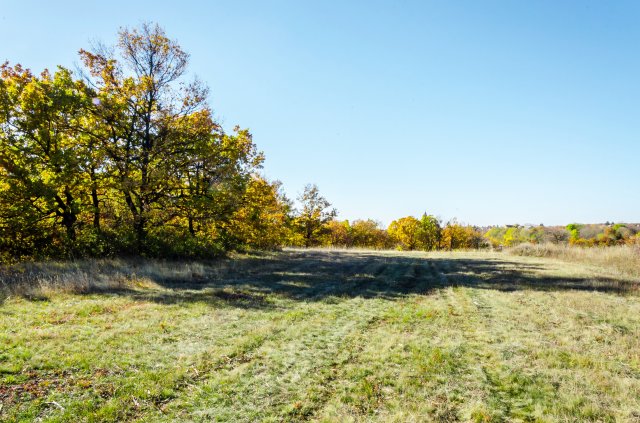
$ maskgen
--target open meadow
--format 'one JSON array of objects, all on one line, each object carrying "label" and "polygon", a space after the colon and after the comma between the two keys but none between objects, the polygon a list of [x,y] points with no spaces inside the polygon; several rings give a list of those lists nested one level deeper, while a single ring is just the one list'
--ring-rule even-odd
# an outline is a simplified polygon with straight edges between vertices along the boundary
[{"label": "open meadow", "polygon": [[2,270],[3,292],[0,308],[0,420],[7,421],[358,421],[640,421],[640,305],[637,277],[588,264],[487,252],[420,253],[346,250],[289,250],[201,263],[115,260],[16,265]]}]

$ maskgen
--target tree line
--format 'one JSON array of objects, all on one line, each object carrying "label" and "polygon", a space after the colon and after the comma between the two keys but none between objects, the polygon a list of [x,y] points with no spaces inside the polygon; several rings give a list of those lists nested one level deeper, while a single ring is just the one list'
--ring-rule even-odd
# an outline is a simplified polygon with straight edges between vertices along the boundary
[{"label": "tree line", "polygon": [[[336,211],[315,185],[308,185],[298,198],[299,208],[285,195],[280,182],[267,180],[259,174],[265,157],[257,148],[249,130],[237,126],[229,133],[217,123],[207,99],[208,87],[196,79],[188,79],[189,55],[156,24],[144,24],[138,27],[120,29],[115,46],[96,45],[91,49],[78,51],[83,66],[76,73],[62,66],[36,74],[21,65],[5,63],[0,66],[0,261],[26,259],[130,255],[157,257],[210,257],[231,250],[279,248],[283,246],[330,246],[433,251],[505,245],[542,239],[534,229],[492,228],[485,233],[481,229],[452,221],[445,223],[426,213],[420,218],[409,216],[395,220],[386,229],[373,220],[338,221]],[[617,225],[596,242],[622,242],[638,232]],[[581,241],[579,226],[558,234],[556,241],[587,245],[596,241]]]},{"label": "tree line", "polygon": [[624,245],[640,245],[640,224],[606,222],[602,224],[584,224],[572,223],[566,226],[522,225],[514,225],[493,227],[486,231],[485,237],[491,246],[496,247],[504,246],[509,247],[525,243],[540,244],[544,243],[565,244],[586,247]]},{"label": "tree line", "polygon": [[[371,219],[365,220],[344,221],[332,220],[326,223],[323,228],[323,232],[315,239],[315,245],[331,247],[393,249],[408,251],[416,250],[427,251],[488,248],[488,243],[478,228],[458,223],[455,219],[444,224],[437,218],[426,213],[419,219],[413,216],[408,216],[395,220],[385,229],[377,222]],[[297,245],[301,245],[298,241]]]},{"label": "tree line", "polygon": [[264,157],[255,147],[250,131],[237,127],[229,134],[215,121],[207,99],[207,87],[199,81],[186,79],[189,55],[157,25],[145,24],[138,28],[121,30],[115,47],[100,46],[79,52],[84,68],[78,75],[63,67],[37,75],[19,65],[3,64],[0,68],[0,250],[5,258],[135,254],[155,256],[191,256],[208,255],[247,243],[259,246],[271,244],[288,212],[288,204],[277,182],[266,181],[258,175]]}]

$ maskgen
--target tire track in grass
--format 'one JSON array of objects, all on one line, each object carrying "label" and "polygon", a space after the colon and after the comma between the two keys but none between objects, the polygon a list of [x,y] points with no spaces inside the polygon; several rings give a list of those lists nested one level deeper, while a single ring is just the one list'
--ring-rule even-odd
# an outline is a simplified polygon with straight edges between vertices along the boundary
[{"label": "tire track in grass", "polygon": [[[271,334],[270,322],[263,315],[263,311],[252,312],[253,318],[243,318],[244,310],[231,312],[224,307],[212,317],[210,309],[201,305],[164,306],[135,302],[125,304],[138,304],[142,307],[117,307],[105,317],[114,330],[104,331],[102,315],[87,317],[82,326],[84,333],[92,334],[93,342],[69,342],[73,349],[59,351],[60,356],[46,358],[66,371],[70,370],[70,381],[63,397],[54,397],[63,405],[65,410],[55,410],[55,417],[63,421],[74,421],[77,413],[91,413],[97,415],[117,415],[119,419],[129,419],[162,405],[186,386],[197,381],[199,376],[207,372],[205,368],[232,364],[248,354]],[[206,323],[209,316],[218,330],[214,334],[199,336],[196,341],[190,341],[190,330],[208,331],[212,329],[198,323]],[[82,339],[74,328],[66,328],[65,337],[72,339]],[[224,333],[233,333],[235,344],[225,345]],[[57,340],[43,341],[40,347],[51,350],[50,344]],[[264,322],[267,326],[255,328],[256,322]],[[75,385],[71,379],[78,379],[82,385]],[[228,316],[228,320],[218,317],[219,313]],[[81,355],[77,352],[80,347],[85,352]],[[90,363],[85,370],[80,366]],[[165,318],[171,319],[171,323],[165,322]],[[110,411],[117,405],[118,411]]]},{"label": "tire track in grass", "polygon": [[[323,302],[304,303],[284,314],[281,330],[254,344],[248,355],[246,351],[233,355],[225,366],[213,365],[211,371],[200,372],[205,375],[196,390],[202,393],[201,400],[205,401],[207,397],[216,397],[215,389],[211,386],[219,383],[228,387],[234,385],[227,393],[236,398],[241,398],[247,403],[253,400],[252,407],[258,404],[264,404],[263,414],[278,415],[285,411],[274,412],[278,407],[283,408],[284,404],[276,404],[277,397],[283,403],[289,400],[292,394],[287,392],[287,386],[291,385],[291,381],[314,380],[314,373],[322,375],[321,380],[332,377],[326,370],[332,368],[330,360],[345,348],[349,349],[344,340],[360,327],[374,321],[376,313],[373,309],[368,311],[363,299],[353,299],[335,304],[327,304]],[[293,416],[307,414],[316,407],[312,405],[296,406],[295,400],[289,411]],[[296,263],[295,269],[311,270],[318,267],[311,263]],[[371,259],[352,268],[357,272],[371,265]],[[180,404],[185,405],[188,401],[183,398],[174,402],[174,408]],[[248,385],[261,386],[261,389],[246,389]],[[294,375],[311,375],[305,379]],[[319,275],[328,278],[332,277],[327,273]],[[313,385],[322,386],[326,384],[321,382]],[[260,397],[260,392],[268,395]],[[225,394],[219,395],[224,400]],[[319,398],[323,396],[313,394]]]},{"label": "tire track in grass", "polygon": [[[432,290],[438,286],[438,273],[430,261],[412,259],[396,261],[393,271],[388,272],[387,285],[407,292],[383,303],[378,312],[379,321],[360,334],[359,349],[356,355],[341,368],[332,384],[340,388],[339,397],[334,394],[325,403],[330,404],[314,413],[313,420],[330,421],[340,421],[348,417],[366,421],[405,421],[413,419],[424,420],[425,414],[417,414],[400,405],[404,401],[422,402],[420,382],[411,379],[425,377],[431,382],[432,377],[448,379],[448,372],[458,373],[450,366],[459,360],[457,348],[449,346],[446,336],[441,347],[438,340],[434,346],[430,340],[446,329],[436,326],[435,319],[440,320],[444,306],[437,293]],[[433,419],[438,420],[455,418],[455,412],[443,398],[443,394],[438,394],[434,400]],[[408,369],[413,369],[419,376],[411,376],[407,374]],[[398,380],[402,374],[403,382]]]},{"label": "tire track in grass", "polygon": [[528,359],[522,340],[540,334],[531,332],[528,322],[529,310],[519,306],[514,301],[513,295],[497,291],[474,289],[468,289],[465,293],[468,299],[479,311],[474,327],[475,331],[470,333],[470,338],[482,353],[483,363],[481,367],[484,392],[484,410],[478,411],[480,415],[490,416],[494,419],[525,420],[543,420],[560,418],[549,414],[556,400],[557,386],[542,373],[542,369]]},{"label": "tire track in grass", "polygon": [[[285,415],[287,420],[304,420],[313,419],[335,394],[337,386],[344,374],[344,365],[361,362],[360,355],[367,341],[368,335],[373,328],[380,323],[380,317],[383,313],[380,304],[389,302],[385,300],[367,300],[368,304],[363,306],[358,314],[358,320],[350,324],[338,333],[339,338],[337,348],[331,351],[327,351],[329,360],[318,364],[314,369],[315,381],[309,384],[305,390],[297,396],[289,406],[285,408]],[[376,306],[371,305],[371,301],[377,302]]]},{"label": "tire track in grass", "polygon": [[[614,421],[625,421],[633,417],[633,405],[638,411],[640,403],[636,394],[635,401],[628,401],[635,396],[624,392],[640,391],[640,383],[637,375],[633,376],[616,364],[628,362],[630,357],[637,356],[635,348],[626,349],[619,342],[625,343],[625,335],[597,324],[598,316],[625,315],[625,308],[615,310],[621,303],[619,297],[603,293],[571,292],[554,293],[529,290],[511,294],[478,292],[478,296],[494,298],[496,317],[490,324],[498,339],[492,346],[500,359],[502,371],[490,375],[499,395],[512,405],[512,413],[531,413],[534,405],[545,418],[556,420],[572,418],[583,420]],[[505,381],[511,384],[511,388],[505,388]]]},{"label": "tire track in grass", "polygon": [[[181,364],[182,367],[188,367],[189,371],[175,381],[175,386],[171,387],[173,400],[167,401],[163,400],[161,404],[154,404],[159,411],[163,411],[158,406],[164,408],[173,404],[175,400],[189,391],[198,390],[198,386],[218,372],[230,373],[240,366],[252,362],[255,358],[255,352],[268,341],[276,340],[290,326],[288,321],[280,319],[275,313],[272,322],[265,326],[252,328],[254,318],[243,319],[240,321],[241,325],[236,331],[247,331],[239,337],[230,334],[228,339],[233,340],[232,344],[227,346],[223,343],[216,343],[215,349],[210,347],[198,353],[199,358],[187,358],[192,364]],[[257,267],[261,268],[262,272],[250,272],[241,266],[234,266],[234,279],[225,279],[221,282],[239,289],[252,277],[264,277],[272,274],[278,269],[285,269],[294,271],[307,268],[311,263],[303,261],[296,261],[291,265],[291,257],[287,256],[282,260],[274,261],[261,261]],[[154,398],[138,398],[131,404],[130,417],[141,416],[145,413],[154,410],[150,405],[156,401]],[[263,312],[259,310],[246,312],[250,314]],[[281,299],[287,304],[291,305],[291,300]],[[296,315],[295,311],[292,315]]]},{"label": "tire track in grass", "polygon": [[483,363],[478,367],[481,372],[479,379],[483,384],[483,403],[475,412],[477,416],[490,419],[531,420],[548,418],[543,411],[544,405],[553,400],[555,388],[533,369],[515,367],[509,364],[509,354],[504,355],[522,331],[526,320],[527,310],[522,309],[515,304],[511,295],[497,290],[487,290],[475,288],[466,288],[458,291],[460,299],[469,309],[475,308],[476,312],[467,328],[467,336],[479,363]]},{"label": "tire track in grass", "polygon": [[339,382],[333,383],[341,386],[340,397],[333,397],[329,405],[314,417],[324,421],[340,421],[349,418],[359,421],[453,421],[458,418],[457,401],[464,391],[461,387],[472,383],[467,380],[465,349],[461,344],[461,325],[447,314],[447,298],[440,295],[440,291],[432,291],[438,272],[426,263],[414,263],[397,269],[402,276],[415,278],[417,282],[410,294],[386,303],[385,309],[379,312],[382,318],[379,324],[371,327],[363,337],[363,349],[340,373]]},{"label": "tire track in grass", "polygon": [[[204,351],[199,354],[199,359],[194,360],[192,364],[188,365],[190,371],[177,381],[173,390],[174,394],[169,400],[149,407],[148,401],[139,401],[131,414],[131,418],[138,417],[145,421],[157,421],[168,418],[173,421],[172,415],[179,414],[180,409],[189,405],[189,398],[202,393],[204,385],[218,374],[225,374],[232,373],[240,367],[250,363],[257,358],[257,351],[266,343],[278,338],[287,329],[288,325],[286,321],[279,319],[272,324],[265,326],[251,329],[237,340],[233,346],[225,350],[223,345],[221,351]],[[146,406],[141,408],[140,403]]]},{"label": "tire track in grass", "polygon": [[[177,370],[170,368],[158,371],[149,369],[148,372],[158,373],[152,378],[161,381],[158,386],[148,386],[149,390],[145,393],[142,386],[137,386],[134,380],[120,381],[120,386],[124,384],[138,393],[128,393],[128,401],[123,401],[124,408],[119,415],[126,416],[127,420],[145,416],[149,413],[166,413],[165,409],[171,405],[180,396],[197,389],[198,384],[207,379],[211,374],[222,371],[231,371],[235,368],[253,359],[254,352],[264,344],[270,338],[276,336],[286,329],[286,325],[279,321],[271,322],[267,321],[265,325],[255,327],[258,322],[247,319],[234,329],[243,332],[240,336],[235,335],[231,345],[225,345],[224,340],[216,336],[213,344],[193,355],[183,357],[183,361],[175,364],[180,369],[180,373],[174,375],[170,372]],[[113,405],[107,402],[100,407],[109,407]],[[96,409],[96,413],[100,414],[100,409]]]},{"label": "tire track in grass", "polygon": [[[492,290],[481,289],[467,286],[450,290],[450,301],[458,312],[465,317],[460,323],[464,329],[464,336],[476,363],[475,370],[477,379],[480,383],[481,401],[470,410],[471,417],[481,420],[541,420],[566,418],[572,414],[557,415],[557,386],[554,378],[550,378],[545,369],[527,358],[523,342],[534,336],[547,336],[543,328],[535,328],[531,326],[531,307],[525,308],[514,300],[516,294]],[[529,299],[543,294],[535,291],[525,292]],[[597,419],[609,420],[612,416],[598,413]]]},{"label": "tire track in grass", "polygon": [[467,418],[477,421],[501,421],[508,418],[508,409],[502,400],[489,371],[499,367],[499,363],[494,352],[488,348],[487,341],[494,335],[488,332],[485,322],[491,318],[491,304],[484,302],[481,308],[477,306],[480,302],[474,302],[469,293],[474,288],[453,287],[446,290],[445,298],[448,304],[449,314],[461,330],[461,334],[464,340],[464,344],[469,355],[468,360],[470,364],[469,372],[473,381],[474,389],[478,394],[475,404],[468,404],[464,412]]},{"label": "tire track in grass", "polygon": [[467,391],[476,392],[477,397],[469,399],[461,412],[463,419],[478,421],[500,421],[523,417],[513,410],[513,402],[509,396],[523,394],[523,392],[510,390],[518,381],[519,374],[512,380],[505,378],[504,368],[499,351],[494,346],[497,334],[492,331],[492,325],[495,320],[495,292],[483,290],[473,287],[474,281],[468,278],[480,276],[466,274],[465,263],[451,263],[444,261],[435,265],[441,274],[451,273],[449,269],[456,268],[455,280],[464,282],[461,286],[457,283],[443,290],[444,298],[446,302],[451,324],[457,327],[464,343],[468,377]]},{"label": "tire track in grass", "polygon": [[[382,313],[380,305],[391,304],[387,301],[356,298],[342,301],[337,304],[315,303],[296,311],[302,314],[294,321],[291,328],[270,339],[256,351],[255,359],[242,364],[237,368],[215,374],[206,384],[203,397],[222,397],[214,401],[223,403],[232,397],[236,399],[235,407],[238,413],[224,415],[229,419],[251,420],[269,418],[286,415],[288,419],[303,419],[313,415],[332,394],[331,382],[339,368],[346,362],[352,360],[371,325],[377,321]],[[396,275],[411,272],[416,276],[416,270],[401,260],[394,265],[383,283],[387,285],[393,283]],[[350,272],[364,272],[373,266],[376,260],[368,259],[350,267]],[[198,419],[224,412],[224,407],[209,404],[209,409],[197,415]],[[215,393],[215,385],[233,387],[221,395]],[[376,300],[377,307],[372,307]]]},{"label": "tire track in grass", "polygon": [[[210,375],[200,388],[196,398],[192,402],[185,398],[175,406],[191,408],[193,413],[188,418],[203,419],[218,418],[239,421],[270,419],[285,415],[294,420],[307,418],[323,401],[327,394],[328,384],[334,373],[333,369],[339,366],[352,355],[352,347],[349,341],[355,333],[362,332],[376,320],[378,312],[365,306],[363,299],[353,299],[330,307],[313,307],[276,336],[271,337],[254,351],[252,359],[230,369],[222,369]],[[231,401],[234,405],[232,410],[227,406]]]}]

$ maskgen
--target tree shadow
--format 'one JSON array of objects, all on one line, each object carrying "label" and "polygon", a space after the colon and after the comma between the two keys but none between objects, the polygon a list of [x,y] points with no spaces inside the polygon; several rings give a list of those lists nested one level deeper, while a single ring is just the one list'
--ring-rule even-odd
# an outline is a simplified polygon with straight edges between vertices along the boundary
[{"label": "tree shadow", "polygon": [[[299,301],[320,301],[343,298],[380,298],[393,299],[413,294],[427,295],[435,290],[452,286],[462,286],[511,292],[525,290],[548,291],[561,291],[572,290],[606,292],[620,295],[637,292],[639,285],[625,280],[602,276],[578,276],[572,277],[550,275],[544,263],[525,263],[508,259],[440,257],[367,252],[309,250],[285,252],[267,260],[261,258],[244,260],[220,271],[213,277],[205,277],[197,283],[186,283],[180,280],[166,280],[157,282],[169,291],[153,300],[165,303],[172,303],[184,301],[206,301],[218,305],[221,298],[234,307],[270,307],[269,295],[273,294]],[[213,301],[206,299],[216,297]]]},{"label": "tree shadow", "polygon": [[[433,256],[366,251],[295,250],[234,260],[196,263],[165,262],[155,267],[147,262],[125,264],[132,275],[140,275],[162,289],[134,289],[126,286],[112,287],[93,286],[85,292],[127,296],[142,301],[150,301],[163,304],[202,303],[217,307],[255,308],[266,309],[276,307],[273,295],[299,301],[322,301],[356,297],[394,299],[412,294],[427,295],[437,289],[460,286],[509,292],[522,290],[557,291],[575,290],[604,292],[621,295],[638,292],[639,284],[622,279],[602,276],[555,276],[543,261],[536,263],[524,263],[505,256],[498,258],[487,257]],[[123,273],[115,266],[107,271],[116,274]]]}]

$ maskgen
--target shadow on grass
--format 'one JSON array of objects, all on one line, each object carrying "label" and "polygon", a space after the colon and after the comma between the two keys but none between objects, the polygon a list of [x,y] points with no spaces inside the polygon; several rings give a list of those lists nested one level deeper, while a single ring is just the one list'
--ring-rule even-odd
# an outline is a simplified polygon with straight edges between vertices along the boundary
[{"label": "shadow on grass", "polygon": [[[270,297],[274,295],[300,301],[320,301],[344,298],[385,298],[392,299],[412,294],[428,294],[436,289],[452,286],[463,286],[504,291],[532,290],[549,291],[582,290],[622,294],[637,292],[639,285],[625,280],[606,277],[551,277],[542,264],[529,264],[502,258],[422,257],[414,255],[348,251],[296,250],[275,255],[197,264],[197,272],[166,272],[147,270],[146,278],[164,289],[130,289],[126,287],[92,287],[85,292],[129,296],[137,300],[150,301],[163,304],[203,303],[218,307],[271,308],[276,306]],[[164,262],[163,266],[179,268],[189,264]]]}]

